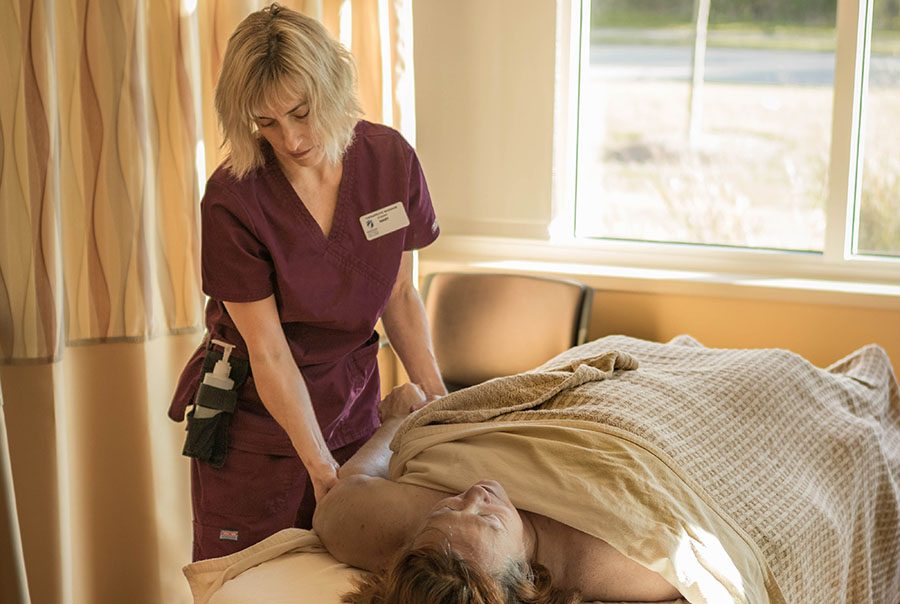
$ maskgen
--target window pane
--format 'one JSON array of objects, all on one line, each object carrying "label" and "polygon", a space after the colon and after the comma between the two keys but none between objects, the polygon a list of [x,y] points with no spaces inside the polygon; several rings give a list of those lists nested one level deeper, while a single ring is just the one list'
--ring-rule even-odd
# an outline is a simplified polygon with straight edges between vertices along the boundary
[{"label": "window pane", "polygon": [[592,0],[590,61],[582,76],[576,223],[579,236],[585,236],[821,251],[824,239],[834,68],[834,25],[836,0],[773,2],[766,0],[711,0],[705,56],[694,79],[694,0]]},{"label": "window pane", "polygon": [[869,89],[864,108],[865,135],[864,139],[862,183],[859,213],[857,247],[859,253],[900,256],[900,4],[891,1],[875,0],[873,20],[873,36],[869,76]]}]

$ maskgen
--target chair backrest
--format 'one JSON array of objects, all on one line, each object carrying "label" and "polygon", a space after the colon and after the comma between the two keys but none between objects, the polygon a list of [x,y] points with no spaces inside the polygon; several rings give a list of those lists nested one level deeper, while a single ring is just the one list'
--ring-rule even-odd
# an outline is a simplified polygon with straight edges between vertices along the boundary
[{"label": "chair backrest", "polygon": [[508,274],[442,272],[428,275],[423,288],[423,297],[431,330],[435,353],[444,381],[451,390],[476,384],[494,378],[526,371],[543,363],[559,353],[585,341],[592,302],[593,289],[576,281]]}]

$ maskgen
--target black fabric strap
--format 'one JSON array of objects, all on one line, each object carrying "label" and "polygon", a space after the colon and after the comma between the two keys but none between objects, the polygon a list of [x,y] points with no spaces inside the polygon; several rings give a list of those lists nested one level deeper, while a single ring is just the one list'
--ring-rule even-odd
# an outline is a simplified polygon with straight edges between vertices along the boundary
[{"label": "black fabric strap", "polygon": [[196,404],[207,408],[220,410],[229,413],[233,413],[235,409],[237,400],[237,393],[233,390],[225,390],[201,383],[196,398]]}]

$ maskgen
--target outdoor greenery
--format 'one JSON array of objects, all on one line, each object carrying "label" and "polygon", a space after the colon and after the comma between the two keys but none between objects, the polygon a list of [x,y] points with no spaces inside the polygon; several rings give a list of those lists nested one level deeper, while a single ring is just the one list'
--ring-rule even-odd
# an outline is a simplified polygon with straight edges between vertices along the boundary
[{"label": "outdoor greenery", "polygon": [[[836,18],[836,0],[710,0],[710,26],[740,22],[757,25],[783,26],[787,25],[821,27],[833,26]],[[692,22],[694,0],[591,0],[592,27],[651,26],[675,25]],[[900,29],[900,0],[876,0],[873,23],[876,29],[895,30]]]},{"label": "outdoor greenery", "polygon": [[[710,0],[710,13],[708,47],[757,48],[792,50],[834,51],[835,42],[836,0]],[[646,44],[691,43],[694,30],[693,20],[694,0],[591,0],[592,42]],[[900,0],[875,0],[873,26],[876,33],[873,48],[875,54],[900,55]]]}]

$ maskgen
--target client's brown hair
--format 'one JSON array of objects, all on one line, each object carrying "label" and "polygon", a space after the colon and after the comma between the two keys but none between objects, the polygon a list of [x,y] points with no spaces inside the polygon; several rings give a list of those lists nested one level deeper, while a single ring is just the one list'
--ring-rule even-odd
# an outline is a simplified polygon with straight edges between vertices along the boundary
[{"label": "client's brown hair", "polygon": [[448,547],[429,546],[408,549],[400,553],[394,563],[383,573],[373,573],[358,581],[354,591],[343,595],[342,602],[349,604],[577,604],[582,601],[577,592],[556,588],[547,569],[540,564],[530,565],[524,562],[514,563],[498,576],[491,576],[454,552]]}]

